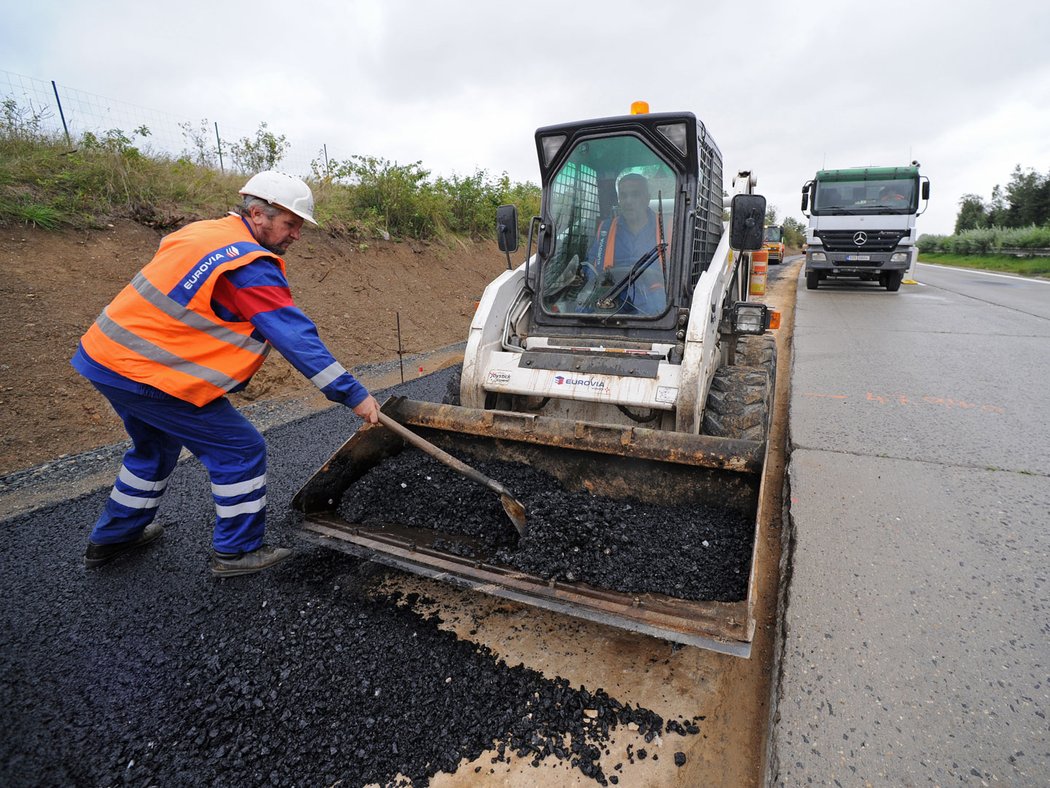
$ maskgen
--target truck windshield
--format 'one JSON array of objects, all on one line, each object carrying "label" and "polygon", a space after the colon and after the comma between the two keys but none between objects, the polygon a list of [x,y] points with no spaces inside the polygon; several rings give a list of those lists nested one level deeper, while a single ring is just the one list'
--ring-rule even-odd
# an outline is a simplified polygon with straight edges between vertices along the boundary
[{"label": "truck windshield", "polygon": [[764,242],[780,242],[782,239],[782,227],[767,227],[764,231]]},{"label": "truck windshield", "polygon": [[896,179],[892,180],[855,180],[817,181],[813,209],[815,214],[903,213],[915,213],[917,206],[916,198],[917,194],[915,179]]},{"label": "truck windshield", "polygon": [[549,258],[543,262],[540,277],[540,304],[551,315],[578,315],[656,317],[665,312],[668,304],[666,277],[669,273],[671,233],[677,191],[675,174],[671,167],[638,136],[624,135],[587,140],[578,143],[552,179],[547,192],[545,210],[555,229],[555,242]]}]

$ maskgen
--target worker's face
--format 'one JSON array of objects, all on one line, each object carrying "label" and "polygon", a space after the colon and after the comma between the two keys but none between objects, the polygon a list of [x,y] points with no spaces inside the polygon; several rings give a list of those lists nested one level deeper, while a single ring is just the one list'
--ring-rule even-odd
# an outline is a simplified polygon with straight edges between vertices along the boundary
[{"label": "worker's face", "polygon": [[618,189],[618,195],[620,214],[631,226],[635,227],[645,223],[648,219],[649,193],[647,182],[637,178],[626,178],[620,182]]},{"label": "worker's face", "polygon": [[276,215],[270,218],[260,206],[252,206],[250,218],[256,239],[260,245],[277,254],[284,254],[292,243],[300,238],[300,233],[304,220],[300,217],[281,208]]}]

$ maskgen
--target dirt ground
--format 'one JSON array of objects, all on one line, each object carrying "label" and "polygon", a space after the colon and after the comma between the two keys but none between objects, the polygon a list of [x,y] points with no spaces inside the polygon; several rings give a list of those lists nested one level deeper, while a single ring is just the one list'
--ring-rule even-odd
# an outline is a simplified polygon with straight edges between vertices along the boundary
[{"label": "dirt ground", "polygon": [[[106,229],[54,232],[19,226],[0,227],[0,269],[5,272],[0,296],[0,476],[54,459],[125,440],[122,426],[103,398],[68,364],[79,339],[105,305],[153,255],[163,233],[128,220],[118,220]],[[506,257],[490,242],[417,243],[338,239],[308,228],[286,256],[293,295],[298,305],[317,323],[321,337],[344,366],[398,359],[398,312],[400,316],[401,350],[406,356],[465,341],[475,303],[487,283],[506,267]],[[317,391],[275,352],[243,393],[233,396],[234,404],[288,397],[309,397]]]}]

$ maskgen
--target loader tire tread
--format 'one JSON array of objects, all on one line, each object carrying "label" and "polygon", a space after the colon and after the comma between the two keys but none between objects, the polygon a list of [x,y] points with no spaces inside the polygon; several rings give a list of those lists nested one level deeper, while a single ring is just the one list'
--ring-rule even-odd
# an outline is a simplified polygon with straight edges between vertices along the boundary
[{"label": "loader tire tread", "polygon": [[462,365],[457,365],[450,376],[445,393],[442,399],[442,404],[453,405],[459,406],[461,404],[460,397],[462,374]]},{"label": "loader tire tread", "polygon": [[735,365],[740,366],[771,368],[775,370],[776,358],[776,347],[775,336],[769,332],[759,335],[751,335],[738,337],[736,351]]},{"label": "loader tire tread", "polygon": [[[703,434],[718,437],[756,441],[766,441],[772,411],[776,366],[776,347],[772,335],[751,337],[744,347],[744,358],[760,362],[754,365],[741,363],[720,368],[713,377],[705,406],[702,427]],[[741,361],[741,350],[738,344],[737,359]]]}]

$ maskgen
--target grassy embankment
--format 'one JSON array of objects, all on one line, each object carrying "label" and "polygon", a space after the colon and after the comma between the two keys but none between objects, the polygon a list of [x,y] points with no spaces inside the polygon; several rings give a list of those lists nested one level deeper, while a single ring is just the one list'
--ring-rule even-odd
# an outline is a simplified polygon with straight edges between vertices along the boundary
[{"label": "grassy embankment", "polygon": [[1024,276],[1050,277],[1050,257],[1021,257],[1002,255],[961,255],[942,253],[920,253],[918,262],[980,270],[1008,273]]},{"label": "grassy embankment", "polygon": [[[148,148],[148,130],[137,130],[131,137],[117,129],[100,136],[85,134],[72,150],[63,138],[46,135],[9,100],[0,114],[0,224],[30,224],[46,229],[102,226],[111,218],[125,217],[167,230],[198,218],[211,218],[227,211],[248,173],[224,173],[184,158],[155,153]],[[381,236],[437,240],[454,237],[494,237],[496,206],[506,203],[517,204],[522,222],[539,211],[539,188],[532,183],[511,183],[506,175],[492,179],[483,170],[466,177],[434,177],[418,163],[402,165],[375,157],[355,156],[345,162],[332,162],[323,177],[316,171],[309,181],[317,201],[316,215],[324,231],[356,239]],[[281,167],[279,161],[252,168]]]}]

